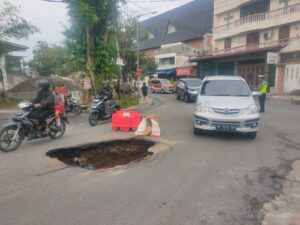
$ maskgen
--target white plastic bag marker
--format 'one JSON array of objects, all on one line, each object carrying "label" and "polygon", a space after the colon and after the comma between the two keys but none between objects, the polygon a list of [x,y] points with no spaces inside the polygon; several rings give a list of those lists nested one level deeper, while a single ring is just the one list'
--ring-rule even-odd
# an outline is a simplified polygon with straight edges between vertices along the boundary
[{"label": "white plastic bag marker", "polygon": [[142,120],[139,125],[135,133],[135,135],[143,135],[143,134],[146,129],[147,123],[146,119],[145,118],[143,119]]},{"label": "white plastic bag marker", "polygon": [[152,119],[151,118],[152,128],[152,137],[160,137],[161,132],[159,124],[156,120]]}]

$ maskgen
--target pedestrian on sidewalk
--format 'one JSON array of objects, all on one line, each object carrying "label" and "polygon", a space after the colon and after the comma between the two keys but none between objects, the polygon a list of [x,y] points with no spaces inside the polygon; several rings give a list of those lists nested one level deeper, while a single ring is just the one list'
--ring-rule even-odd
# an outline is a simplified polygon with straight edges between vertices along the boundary
[{"label": "pedestrian on sidewalk", "polygon": [[148,94],[148,88],[146,84],[146,82],[144,82],[142,88],[142,92],[144,99],[145,101]]},{"label": "pedestrian on sidewalk", "polygon": [[264,75],[259,75],[259,82],[260,80],[259,91],[260,95],[259,96],[260,112],[263,113],[265,112],[265,106],[266,96],[268,89],[268,81],[267,83],[266,79]]}]

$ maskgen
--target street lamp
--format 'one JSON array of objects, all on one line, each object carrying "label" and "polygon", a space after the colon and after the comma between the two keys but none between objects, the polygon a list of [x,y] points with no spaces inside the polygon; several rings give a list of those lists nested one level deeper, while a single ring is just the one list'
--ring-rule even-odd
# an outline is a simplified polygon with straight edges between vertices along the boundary
[{"label": "street lamp", "polygon": [[140,71],[140,63],[139,48],[139,23],[138,19],[141,17],[148,15],[152,15],[157,13],[155,10],[154,12],[148,13],[140,14],[136,16],[136,40],[137,44],[136,42],[137,50],[137,71]]}]

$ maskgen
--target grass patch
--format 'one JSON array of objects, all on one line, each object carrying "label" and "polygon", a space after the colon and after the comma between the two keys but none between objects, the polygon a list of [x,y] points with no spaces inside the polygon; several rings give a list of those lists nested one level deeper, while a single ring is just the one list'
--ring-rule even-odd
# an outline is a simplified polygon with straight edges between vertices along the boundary
[{"label": "grass patch", "polygon": [[132,106],[137,105],[139,104],[139,100],[138,96],[134,95],[128,95],[124,96],[120,96],[122,97],[118,100],[118,104],[119,104],[121,108],[127,108]]},{"label": "grass patch", "polygon": [[0,97],[0,109],[7,108],[15,108],[19,102],[18,100],[12,98],[4,97]]}]

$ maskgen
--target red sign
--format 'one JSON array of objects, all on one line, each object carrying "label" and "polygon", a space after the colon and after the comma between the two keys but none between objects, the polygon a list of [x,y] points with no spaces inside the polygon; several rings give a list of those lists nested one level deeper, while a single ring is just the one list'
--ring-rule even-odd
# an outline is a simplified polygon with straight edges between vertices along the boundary
[{"label": "red sign", "polygon": [[136,77],[141,77],[141,71],[137,70],[136,73]]},{"label": "red sign", "polygon": [[184,68],[178,68],[176,69],[177,75],[178,76],[191,76],[192,74],[192,68],[188,67]]}]

